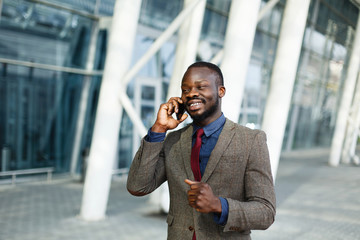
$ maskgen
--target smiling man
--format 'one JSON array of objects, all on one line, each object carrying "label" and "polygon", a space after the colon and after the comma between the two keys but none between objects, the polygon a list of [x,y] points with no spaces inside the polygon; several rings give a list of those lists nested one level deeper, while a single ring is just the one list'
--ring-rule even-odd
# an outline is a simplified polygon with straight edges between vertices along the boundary
[{"label": "smiling man", "polygon": [[[167,219],[168,227],[168,239],[251,239],[250,235],[251,229],[266,229],[273,223],[275,215],[275,196],[265,133],[259,130],[252,130],[237,124],[225,118],[221,110],[221,100],[225,95],[223,76],[220,69],[216,65],[206,62],[197,62],[189,66],[183,77],[181,87],[182,93],[181,97],[172,97],[168,102],[161,105],[158,112],[156,121],[142,140],[140,148],[135,156],[129,172],[127,184],[128,191],[135,196],[141,196],[151,193],[164,182],[168,181],[170,196],[170,206]],[[188,117],[188,113],[194,122],[179,130],[171,132],[166,137],[166,132],[175,128]],[[178,118],[173,117],[174,112]]]}]

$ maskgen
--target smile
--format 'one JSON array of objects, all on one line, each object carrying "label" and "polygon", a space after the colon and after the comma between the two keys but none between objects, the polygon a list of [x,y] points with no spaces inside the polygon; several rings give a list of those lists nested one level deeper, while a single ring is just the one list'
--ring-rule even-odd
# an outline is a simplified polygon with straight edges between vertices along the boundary
[{"label": "smile", "polygon": [[188,105],[189,106],[188,109],[190,111],[196,111],[200,109],[201,109],[202,105],[203,107],[203,102],[193,102]]},{"label": "smile", "polygon": [[189,107],[196,106],[201,104],[203,103],[194,103],[189,105],[191,106]]}]

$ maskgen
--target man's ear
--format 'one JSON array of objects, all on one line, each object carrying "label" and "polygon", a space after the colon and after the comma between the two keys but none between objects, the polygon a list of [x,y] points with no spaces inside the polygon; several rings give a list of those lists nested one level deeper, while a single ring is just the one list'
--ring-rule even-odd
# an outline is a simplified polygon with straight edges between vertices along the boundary
[{"label": "man's ear", "polygon": [[221,98],[225,96],[226,90],[224,86],[219,86],[219,91],[218,89],[219,93],[219,97]]}]

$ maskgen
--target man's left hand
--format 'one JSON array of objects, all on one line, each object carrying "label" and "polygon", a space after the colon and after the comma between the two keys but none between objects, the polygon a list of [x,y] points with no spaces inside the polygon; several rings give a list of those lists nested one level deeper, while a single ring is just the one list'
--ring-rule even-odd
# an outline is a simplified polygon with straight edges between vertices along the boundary
[{"label": "man's left hand", "polygon": [[190,206],[194,208],[198,211],[204,213],[214,212],[215,213],[221,214],[222,209],[221,208],[221,202],[219,198],[213,194],[213,192],[209,184],[201,182],[193,181],[186,179],[185,182],[186,183],[190,186],[190,190],[188,192],[188,201]]}]

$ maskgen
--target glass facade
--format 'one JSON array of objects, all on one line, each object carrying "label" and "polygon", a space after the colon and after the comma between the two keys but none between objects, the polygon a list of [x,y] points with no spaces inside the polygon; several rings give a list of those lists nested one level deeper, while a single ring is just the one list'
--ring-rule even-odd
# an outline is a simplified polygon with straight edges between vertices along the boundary
[{"label": "glass facade", "polygon": [[286,134],[284,141],[284,148],[288,150],[319,147],[330,147],[343,86],[346,74],[348,62],[350,57],[358,13],[358,9],[348,1],[316,0],[311,2],[306,29],[303,42],[301,57],[299,63],[297,76],[293,94],[292,107],[289,114],[288,123]]},{"label": "glass facade", "polygon": [[[253,48],[246,79],[245,91],[243,99],[239,122],[241,124],[253,128],[260,128],[266,100],[272,69],[275,58],[275,54],[284,6],[284,4],[280,2],[267,14],[264,17],[258,24],[254,39]],[[266,3],[262,2],[262,8]]]},{"label": "glass facade", "polygon": [[[0,146],[2,153],[7,152],[6,158],[2,158],[1,171],[49,166],[55,166],[57,172],[68,172],[70,168],[82,89],[86,81],[91,81],[79,156],[81,159],[81,152],[90,147],[101,80],[101,72],[104,66],[109,30],[107,26],[95,33],[97,37],[94,69],[100,72],[84,73],[87,64],[91,38],[95,23],[100,20],[99,16],[112,16],[114,0],[59,1],[3,0],[1,10],[0,35]],[[287,150],[330,146],[331,139],[352,46],[358,10],[350,1],[322,0],[312,0],[305,32],[303,43],[283,147]],[[280,1],[258,24],[247,74],[246,87],[239,122],[253,128],[260,128],[272,71],[285,1]],[[159,105],[165,99],[174,63],[177,39],[176,34],[161,48],[129,83],[127,92],[146,127],[151,127]],[[161,33],[179,13],[183,7],[183,1],[151,0],[143,0],[141,10],[132,63],[136,63]],[[222,48],[226,31],[231,0],[207,0],[201,35],[201,42],[207,42],[210,48],[208,55],[212,57]],[[119,136],[118,159],[117,168],[125,168],[129,166],[140,139],[129,117],[124,111]],[[208,60],[198,53],[197,60]],[[76,169],[80,170],[80,160]],[[268,1],[262,1],[263,7]]]},{"label": "glass facade", "polygon": [[[49,5],[35,3],[31,1],[16,1],[4,0],[2,6],[0,29],[0,56],[3,60],[0,64],[0,100],[1,104],[0,133],[0,146],[3,151],[10,151],[9,157],[2,159],[2,171],[9,170],[54,166],[57,172],[69,171],[69,167],[78,113],[80,96],[85,77],[90,79],[92,87],[89,99],[91,103],[88,113],[87,122],[89,127],[85,128],[84,134],[92,134],[87,131],[92,123],[97,100],[97,94],[100,84],[101,76],[87,76],[67,71],[64,67],[80,70],[84,70],[87,60],[91,31],[94,20],[85,15],[80,15],[62,8],[55,8]],[[95,63],[96,69],[102,68],[105,55],[105,51],[100,51],[106,42],[106,34],[100,33],[98,41],[98,51]],[[7,60],[17,60],[11,63]]]}]

